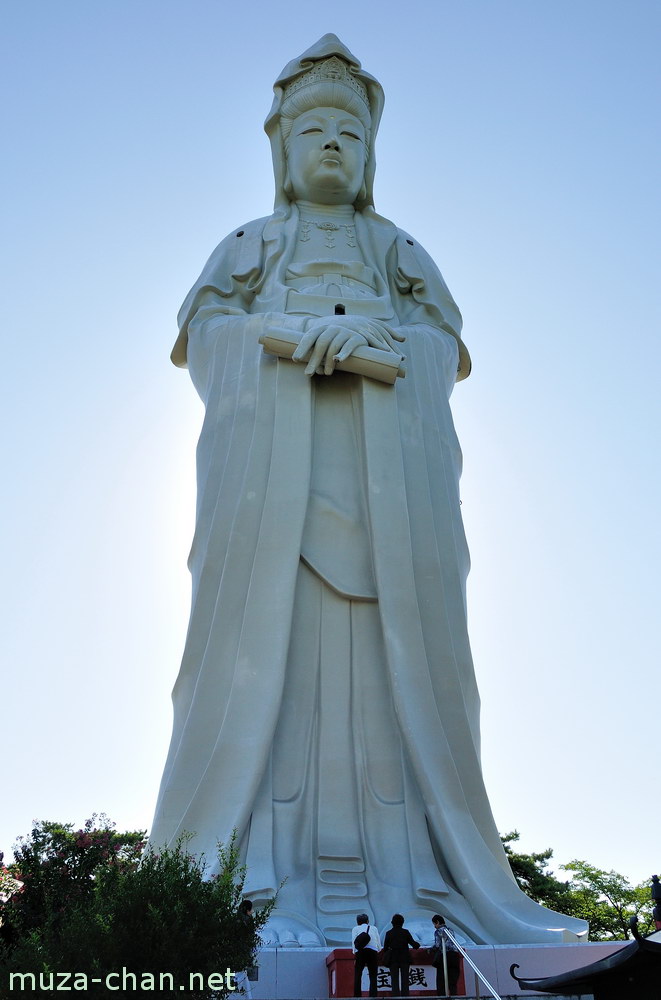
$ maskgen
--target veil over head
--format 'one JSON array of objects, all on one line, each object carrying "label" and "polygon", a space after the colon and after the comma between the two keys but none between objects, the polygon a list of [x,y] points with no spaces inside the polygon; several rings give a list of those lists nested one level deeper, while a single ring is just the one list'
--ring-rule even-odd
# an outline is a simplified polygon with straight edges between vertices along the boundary
[{"label": "veil over head", "polygon": [[286,155],[284,140],[280,126],[283,106],[287,88],[295,79],[310,71],[316,63],[335,57],[339,58],[347,65],[349,73],[358,80],[367,93],[371,123],[370,130],[371,135],[367,155],[364,179],[364,187],[356,202],[356,209],[362,209],[373,204],[373,186],[376,163],[375,156],[375,139],[384,104],[384,95],[382,87],[375,78],[363,70],[360,62],[334,33],[327,33],[308,49],[286,65],[274,83],[274,100],[264,126],[271,143],[275,182],[275,209],[286,208],[289,204],[289,198],[285,191]]}]

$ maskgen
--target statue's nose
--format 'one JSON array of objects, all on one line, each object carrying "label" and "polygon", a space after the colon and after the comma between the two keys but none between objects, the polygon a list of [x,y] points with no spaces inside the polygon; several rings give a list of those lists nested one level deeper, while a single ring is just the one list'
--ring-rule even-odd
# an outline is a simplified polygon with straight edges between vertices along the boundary
[{"label": "statue's nose", "polygon": [[339,150],[339,140],[335,137],[329,137],[324,143],[323,148],[328,149],[332,148],[333,149]]}]

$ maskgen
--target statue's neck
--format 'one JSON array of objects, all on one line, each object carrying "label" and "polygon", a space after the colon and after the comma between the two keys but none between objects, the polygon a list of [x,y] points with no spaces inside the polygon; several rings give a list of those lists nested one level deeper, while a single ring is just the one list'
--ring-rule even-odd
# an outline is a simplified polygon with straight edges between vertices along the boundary
[{"label": "statue's neck", "polygon": [[307,201],[299,200],[297,204],[301,218],[312,218],[327,217],[345,221],[353,219],[354,213],[354,207],[351,205],[335,205],[319,204]]}]

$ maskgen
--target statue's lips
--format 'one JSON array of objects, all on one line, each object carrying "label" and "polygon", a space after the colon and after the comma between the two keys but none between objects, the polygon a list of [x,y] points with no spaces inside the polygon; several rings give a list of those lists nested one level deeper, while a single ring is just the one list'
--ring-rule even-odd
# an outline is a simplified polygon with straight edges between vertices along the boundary
[{"label": "statue's lips", "polygon": [[330,163],[337,165],[340,165],[342,161],[340,157],[335,154],[329,153],[324,153],[320,159],[321,164]]}]

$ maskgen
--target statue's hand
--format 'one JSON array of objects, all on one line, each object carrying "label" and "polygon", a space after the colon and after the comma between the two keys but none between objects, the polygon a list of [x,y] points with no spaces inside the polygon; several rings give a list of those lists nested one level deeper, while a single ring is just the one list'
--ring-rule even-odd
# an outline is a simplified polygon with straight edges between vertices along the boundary
[{"label": "statue's hand", "polygon": [[402,341],[406,338],[393,328],[378,320],[354,315],[321,317],[311,320],[293,356],[293,361],[302,361],[307,359],[305,374],[332,374],[337,363],[344,361],[359,346],[368,346],[400,354],[395,345],[395,341]]}]

